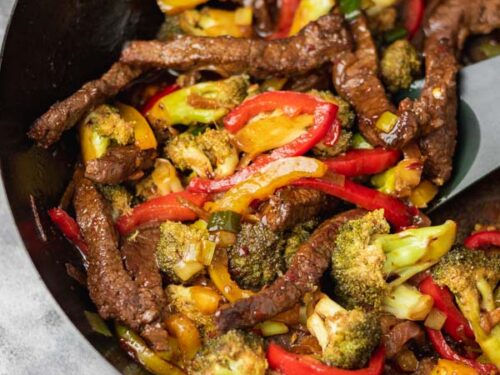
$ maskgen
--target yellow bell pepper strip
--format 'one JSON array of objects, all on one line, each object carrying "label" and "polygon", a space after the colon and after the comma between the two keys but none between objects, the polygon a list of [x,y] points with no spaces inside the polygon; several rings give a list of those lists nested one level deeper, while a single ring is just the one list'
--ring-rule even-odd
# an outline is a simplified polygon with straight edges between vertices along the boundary
[{"label": "yellow bell pepper strip", "polygon": [[439,359],[438,363],[431,371],[430,375],[478,375],[477,370],[467,365],[454,361],[443,359]]},{"label": "yellow bell pepper strip", "polygon": [[425,327],[426,332],[429,339],[436,352],[440,355],[439,356],[445,359],[460,363],[473,368],[481,375],[489,375],[497,373],[498,371],[495,365],[489,364],[481,363],[475,360],[463,357],[457,353],[454,349],[449,346],[444,337],[441,331],[435,330]]},{"label": "yellow bell pepper strip", "polygon": [[216,122],[224,116],[233,108],[242,102],[247,94],[247,89],[249,85],[249,78],[245,75],[240,75],[231,77],[227,79],[218,81],[204,82],[169,93],[158,100],[154,104],[145,114],[149,121],[155,129],[166,129],[173,125],[179,125],[210,124]]},{"label": "yellow bell pepper strip", "polygon": [[189,360],[194,357],[201,346],[201,340],[199,332],[195,324],[188,318],[184,315],[179,313],[170,316],[166,319],[165,324],[168,332],[174,336],[177,340],[180,348],[183,353],[185,360]]},{"label": "yellow bell pepper strip", "polygon": [[393,195],[399,197],[407,197],[411,195],[413,189],[417,187],[420,183],[423,168],[423,164],[421,160],[413,159],[406,159],[399,162],[395,167],[391,168],[384,172],[376,175],[371,178],[371,183],[380,191],[386,194]]},{"label": "yellow bell pepper strip", "polygon": [[433,200],[437,194],[438,190],[437,186],[428,180],[424,180],[411,192],[410,196],[410,200],[416,208],[426,208],[429,202]]},{"label": "yellow bell pepper strip", "polygon": [[199,5],[203,4],[208,2],[210,0],[157,0],[158,6],[162,12],[168,15],[173,15],[178,14],[186,10],[193,9]]},{"label": "yellow bell pepper strip", "polygon": [[193,286],[189,288],[193,300],[197,310],[204,314],[210,315],[216,312],[218,308],[221,298],[221,296],[215,291],[212,288],[203,286]]},{"label": "yellow bell pepper strip", "polygon": [[150,372],[156,375],[185,375],[185,373],[177,367],[161,358],[159,353],[156,353],[148,347],[144,341],[135,332],[120,324],[116,324],[116,332],[122,346],[126,348],[127,353],[128,353]]},{"label": "yellow bell pepper strip", "polygon": [[295,157],[278,160],[270,163],[257,172],[248,179],[236,185],[224,194],[222,198],[212,203],[207,203],[208,208],[213,212],[222,211],[233,211],[243,215],[253,200],[260,200],[269,196],[276,190],[281,187],[286,186],[301,178],[310,177],[321,177],[327,172],[327,166],[319,160],[306,157]]},{"label": "yellow bell pepper strip", "polygon": [[251,37],[252,33],[252,26],[253,12],[251,7],[242,7],[232,11],[204,7],[201,11],[195,10],[188,10],[179,15],[179,26],[185,33],[190,35],[210,37],[229,36],[240,38],[247,37]]},{"label": "yellow bell pepper strip", "polygon": [[313,117],[307,114],[294,117],[290,117],[282,114],[274,116],[266,116],[250,122],[244,127],[236,133],[234,137],[236,144],[240,150],[247,153],[251,159],[256,155],[285,145],[291,142],[306,132],[308,127],[312,126]]},{"label": "yellow bell pepper strip", "polygon": [[208,268],[208,271],[210,278],[216,287],[229,302],[233,303],[241,299],[250,297],[254,294],[252,291],[241,289],[236,282],[232,280],[228,268],[228,262],[226,250],[219,248],[212,262]]},{"label": "yellow bell pepper strip", "polygon": [[292,36],[296,34],[307,25],[311,22],[315,21],[319,18],[323,16],[328,14],[335,4],[337,2],[334,0],[301,0],[293,19],[293,22],[288,36]]},{"label": "yellow bell pepper strip", "polygon": [[157,141],[153,132],[151,128],[146,120],[141,113],[131,106],[120,103],[117,103],[116,106],[118,109],[121,117],[127,122],[132,124],[134,130],[134,134],[135,144],[137,146],[142,150],[151,149],[157,149]]}]

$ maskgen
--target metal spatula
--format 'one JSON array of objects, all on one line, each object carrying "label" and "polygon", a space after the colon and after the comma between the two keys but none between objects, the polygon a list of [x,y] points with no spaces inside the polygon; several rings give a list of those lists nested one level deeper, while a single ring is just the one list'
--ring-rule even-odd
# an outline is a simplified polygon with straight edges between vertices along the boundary
[{"label": "metal spatula", "polygon": [[[432,202],[428,212],[442,205],[470,186],[496,169],[500,167],[500,56],[467,67],[461,70],[458,77],[459,87],[458,132],[458,141],[452,178],[440,191],[439,196]],[[415,82],[409,90],[402,93],[402,97],[418,97],[424,81]]]}]

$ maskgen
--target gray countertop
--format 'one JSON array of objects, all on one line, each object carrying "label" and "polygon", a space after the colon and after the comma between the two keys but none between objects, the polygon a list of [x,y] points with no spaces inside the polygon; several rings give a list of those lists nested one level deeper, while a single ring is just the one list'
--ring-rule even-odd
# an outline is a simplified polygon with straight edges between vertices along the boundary
[{"label": "gray countertop", "polygon": [[[76,374],[91,375],[100,374],[104,375],[117,373],[83,337],[70,321],[48,291],[25,250],[12,217],[3,186],[0,186],[0,354],[0,375],[22,375],[37,374],[65,375]],[[0,0],[0,41],[3,39],[14,0]]]}]

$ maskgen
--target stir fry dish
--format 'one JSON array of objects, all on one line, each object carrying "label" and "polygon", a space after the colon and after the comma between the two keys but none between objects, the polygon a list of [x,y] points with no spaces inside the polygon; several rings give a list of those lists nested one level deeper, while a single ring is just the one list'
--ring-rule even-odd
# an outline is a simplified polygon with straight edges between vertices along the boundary
[{"label": "stir fry dish", "polygon": [[[425,3],[421,0],[306,0],[256,1],[157,0],[166,17],[155,41],[129,41],[118,60],[101,78],[87,83],[70,97],[55,104],[32,125],[28,136],[45,149],[57,143],[65,131],[75,128],[80,150],[72,179],[59,206],[48,211],[53,222],[81,254],[85,285],[98,313],[85,312],[94,330],[115,338],[131,356],[152,374],[286,374],[360,375],[397,374],[498,374],[500,369],[500,228],[479,227],[462,243],[457,241],[457,222],[431,223],[424,211],[450,177],[457,136],[457,73],[461,65],[474,61],[464,47],[467,39],[481,33],[474,57],[483,46],[483,59],[500,52],[494,30],[500,27],[500,0],[444,0]],[[418,99],[403,95],[419,78],[426,78]]]}]

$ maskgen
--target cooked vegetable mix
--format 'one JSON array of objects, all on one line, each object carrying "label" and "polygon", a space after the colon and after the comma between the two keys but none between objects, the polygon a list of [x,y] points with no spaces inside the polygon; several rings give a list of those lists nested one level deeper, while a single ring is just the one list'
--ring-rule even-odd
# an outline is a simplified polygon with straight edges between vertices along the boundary
[{"label": "cooked vegetable mix", "polygon": [[[156,41],[131,41],[120,59],[102,78],[87,84],[69,99],[59,102],[34,123],[28,135],[44,148],[55,144],[63,132],[77,125],[80,155],[67,196],[74,194],[74,207],[57,207],[48,211],[51,221],[80,252],[87,274],[87,287],[99,314],[85,312],[94,330],[118,341],[136,361],[153,374],[255,375],[274,374],[377,375],[388,373],[493,375],[500,372],[500,231],[484,225],[460,243],[456,222],[432,223],[420,209],[428,208],[450,176],[456,141],[456,78],[462,44],[470,34],[487,34],[500,26],[500,0],[443,0],[426,9],[423,0],[370,0],[195,1],[157,0],[166,20]],[[425,85],[419,98],[391,102],[421,77],[425,65]],[[483,41],[485,56],[494,55],[492,43]]]}]

